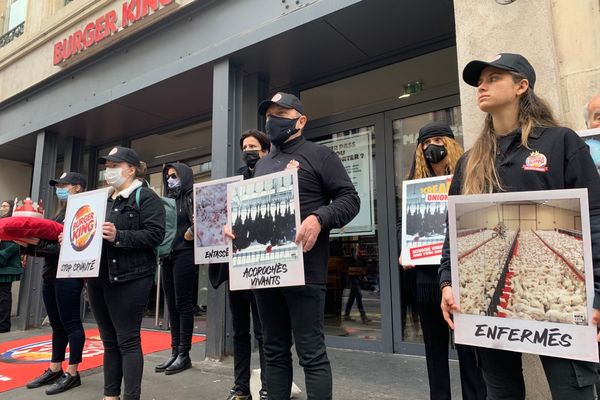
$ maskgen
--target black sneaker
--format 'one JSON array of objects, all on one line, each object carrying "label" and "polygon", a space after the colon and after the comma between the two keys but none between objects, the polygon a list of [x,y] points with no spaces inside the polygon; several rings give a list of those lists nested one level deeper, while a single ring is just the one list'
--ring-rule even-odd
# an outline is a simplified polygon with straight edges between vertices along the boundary
[{"label": "black sneaker", "polygon": [[267,391],[265,389],[261,389],[259,392],[259,400],[268,400]]},{"label": "black sneaker", "polygon": [[64,392],[72,388],[77,387],[81,385],[80,375],[77,373],[77,375],[73,376],[66,372],[60,378],[47,389],[45,393],[48,395],[52,395]]},{"label": "black sneaker", "polygon": [[247,393],[241,390],[237,387],[234,387],[230,392],[229,396],[228,396],[227,400],[252,400],[252,397],[250,393]]},{"label": "black sneaker", "polygon": [[61,371],[53,372],[49,367],[43,374],[37,377],[33,380],[27,383],[26,386],[28,389],[38,388],[45,385],[51,384],[58,380],[63,374],[62,368]]}]

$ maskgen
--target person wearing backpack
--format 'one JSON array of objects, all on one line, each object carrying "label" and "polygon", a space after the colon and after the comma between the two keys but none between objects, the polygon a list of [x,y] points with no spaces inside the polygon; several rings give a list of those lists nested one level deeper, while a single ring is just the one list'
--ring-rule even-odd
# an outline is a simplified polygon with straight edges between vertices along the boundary
[{"label": "person wearing backpack", "polygon": [[198,278],[198,267],[194,264],[193,207],[193,173],[191,168],[183,163],[178,162],[165,165],[163,172],[164,188],[168,198],[175,199],[177,214],[177,227],[170,254],[162,259],[162,282],[170,317],[172,354],[168,359],[155,367],[155,372],[163,372],[167,375],[179,373],[191,367],[190,353],[194,321],[195,299],[197,295],[194,291],[194,283]]},{"label": "person wearing backpack", "polygon": [[107,156],[99,157],[99,163],[107,165],[104,175],[106,181],[114,190],[108,199],[106,221],[102,227],[103,241],[99,277],[88,279],[88,294],[91,307],[98,326],[104,349],[104,400],[119,400],[122,381],[124,384],[124,400],[136,400],[140,398],[143,369],[143,357],[140,332],[143,313],[153,285],[157,261],[156,249],[163,241],[165,234],[165,209],[159,196],[138,178],[143,173],[138,154],[132,149],[124,147],[114,147]]}]

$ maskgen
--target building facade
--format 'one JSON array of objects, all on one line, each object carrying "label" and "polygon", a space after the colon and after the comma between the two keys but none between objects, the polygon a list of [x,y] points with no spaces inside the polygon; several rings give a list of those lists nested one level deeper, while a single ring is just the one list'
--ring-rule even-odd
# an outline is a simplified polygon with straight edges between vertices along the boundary
[{"label": "building facade", "polygon": [[[5,198],[28,195],[52,205],[53,194],[46,182],[63,171],[74,170],[87,174],[92,189],[104,178],[95,161],[116,145],[132,146],[149,166],[148,182],[160,193],[162,167],[166,162],[183,161],[193,167],[196,182],[233,175],[241,163],[238,141],[243,130],[265,126],[257,114],[258,103],[280,89],[299,95],[310,119],[305,135],[310,139],[349,150],[344,161],[357,171],[353,178],[363,201],[361,215],[346,229],[332,235],[326,311],[326,332],[330,346],[410,354],[423,354],[422,338],[412,305],[412,276],[398,268],[398,218],[402,201],[402,181],[409,169],[419,127],[432,120],[447,122],[467,148],[477,136],[483,119],[475,104],[475,90],[460,81],[462,66],[473,58],[489,59],[499,52],[520,52],[528,57],[538,73],[536,91],[549,101],[563,122],[574,129],[584,129],[582,110],[587,98],[600,91],[600,6],[596,0],[518,0],[512,2],[489,0],[423,0],[416,2],[387,0],[89,0],[0,0],[0,193]],[[214,291],[207,282],[205,266],[199,266],[197,332],[208,334],[208,354],[219,358],[230,344],[225,288]],[[43,316],[39,261],[31,260],[22,282],[16,312],[21,328],[38,327]],[[358,276],[370,324],[361,324],[359,318],[345,321],[342,315],[348,296],[348,276]],[[168,321],[160,291],[155,290],[146,312],[145,327],[164,329]]]}]

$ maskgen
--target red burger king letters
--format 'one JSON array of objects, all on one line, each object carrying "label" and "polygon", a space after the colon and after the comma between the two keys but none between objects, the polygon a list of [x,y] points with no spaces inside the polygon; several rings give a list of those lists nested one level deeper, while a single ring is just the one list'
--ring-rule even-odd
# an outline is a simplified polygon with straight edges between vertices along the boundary
[{"label": "red burger king letters", "polygon": [[63,240],[61,247],[57,273],[57,278],[98,277],[102,245],[101,228],[105,218],[108,194],[110,189],[105,188],[69,196],[64,223]]}]

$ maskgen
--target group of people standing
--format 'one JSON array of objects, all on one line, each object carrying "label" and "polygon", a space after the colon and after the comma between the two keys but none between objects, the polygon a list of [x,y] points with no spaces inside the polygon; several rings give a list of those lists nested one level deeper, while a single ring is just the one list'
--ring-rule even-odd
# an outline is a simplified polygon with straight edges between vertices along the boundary
[{"label": "group of people standing", "polygon": [[[330,230],[345,226],[359,211],[361,201],[340,159],[327,147],[305,140],[302,134],[308,120],[301,101],[292,94],[279,93],[260,104],[259,115],[266,117],[266,134],[255,130],[245,132],[239,142],[245,164],[240,173],[247,179],[297,167],[302,223],[294,240],[304,247],[305,286],[229,292],[234,335],[234,383],[227,400],[250,400],[251,317],[259,349],[261,369],[260,400],[288,400],[292,385],[292,343],[304,370],[308,400],[333,398],[331,369],[325,345],[324,316]],[[435,121],[420,128],[411,170],[406,180],[454,174],[449,195],[573,188],[588,188],[593,249],[600,249],[600,179],[585,143],[570,129],[559,127],[546,103],[534,93],[535,70],[523,56],[504,52],[491,62],[473,61],[462,71],[465,82],[477,88],[477,100],[486,117],[484,127],[472,149],[464,153],[449,125]],[[113,189],[108,199],[106,222],[102,227],[103,243],[99,277],[86,280],[89,299],[104,346],[104,399],[118,399],[124,382],[123,399],[140,399],[143,364],[140,335],[143,312],[151,290],[157,261],[154,251],[165,235],[165,212],[160,198],[146,184],[144,166],[134,150],[117,146],[98,161],[106,165],[105,180]],[[159,373],[173,374],[189,369],[194,305],[193,283],[198,270],[193,257],[193,172],[183,163],[166,164],[163,173],[166,195],[177,202],[177,231],[170,254],[162,262],[162,280],[171,319],[172,356],[154,368]],[[85,337],[78,309],[84,282],[80,279],[55,279],[60,241],[30,240],[29,246],[20,248],[22,254],[45,257],[43,297],[52,328],[52,359],[47,371],[27,385],[32,388],[50,384],[47,394],[59,393],[81,384],[78,370]],[[460,312],[452,293],[450,251],[447,236],[440,265],[402,267],[414,274],[413,302],[420,320],[425,346],[431,399],[450,399],[450,379],[448,363],[449,328],[454,329],[451,313]],[[493,349],[457,345],[463,399],[525,399],[520,353]],[[596,364],[545,356],[541,357],[554,399],[593,399],[593,386],[600,381]],[[0,298],[20,273],[19,246],[3,241],[0,245]],[[72,171],[51,181],[61,205],[53,220],[62,223],[67,196],[84,191],[87,185],[84,176]],[[532,150],[546,155],[548,168],[544,171],[521,169]],[[210,266],[209,277],[215,288],[227,280],[227,264]],[[600,325],[600,290],[596,284],[592,321]],[[237,225],[225,228],[225,236],[233,240],[241,231]],[[594,258],[594,281],[600,282],[600,259]],[[61,370],[67,344],[70,350],[68,370]],[[6,325],[0,317],[0,330]]]}]

